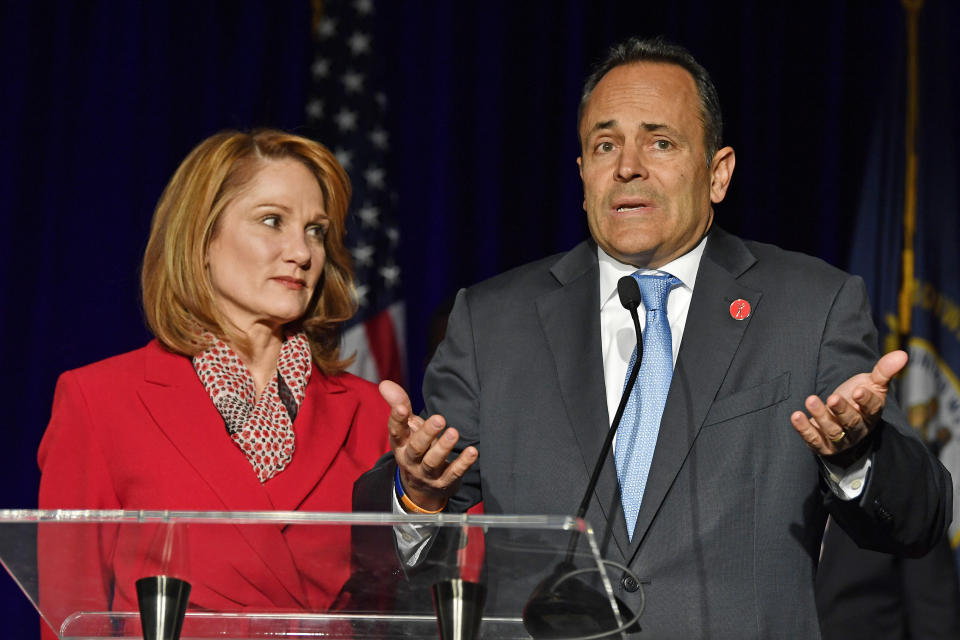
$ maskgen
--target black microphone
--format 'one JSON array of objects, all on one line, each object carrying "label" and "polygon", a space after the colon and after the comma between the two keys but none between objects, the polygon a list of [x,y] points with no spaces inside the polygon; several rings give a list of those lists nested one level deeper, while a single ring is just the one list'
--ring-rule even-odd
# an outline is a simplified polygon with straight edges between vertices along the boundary
[{"label": "black microphone", "polygon": [[617,289],[619,298],[622,306],[630,312],[635,322],[639,327],[638,322],[637,309],[642,301],[642,297],[636,279],[631,276],[624,276],[618,280]]},{"label": "black microphone", "polygon": [[[537,586],[524,608],[523,621],[526,630],[534,638],[567,638],[577,635],[590,635],[602,631],[614,631],[618,627],[606,596],[570,575],[579,572],[572,563],[580,532],[573,531],[565,559],[557,565],[552,574]],[[584,518],[606,458],[610,450],[641,365],[643,348],[642,335],[637,311],[642,299],[638,284],[632,276],[624,276],[618,280],[617,289],[621,305],[631,313],[637,339],[637,357],[626,384],[612,424],[608,431],[582,500],[576,514],[576,518]],[[625,630],[631,632],[641,631],[636,622],[640,615],[635,615],[618,597],[616,600],[622,619],[630,623]]]},{"label": "black microphone", "polygon": [[[617,286],[618,295],[622,306],[630,312],[634,325],[637,341],[637,359],[626,384],[612,424],[605,439],[583,498],[576,514],[576,518],[583,518],[588,510],[590,499],[596,487],[605,460],[611,447],[628,400],[638,374],[642,359],[643,346],[638,314],[638,308],[641,302],[642,298],[637,281],[631,276],[625,276],[619,279]],[[568,553],[568,558],[573,551],[572,547]]]}]

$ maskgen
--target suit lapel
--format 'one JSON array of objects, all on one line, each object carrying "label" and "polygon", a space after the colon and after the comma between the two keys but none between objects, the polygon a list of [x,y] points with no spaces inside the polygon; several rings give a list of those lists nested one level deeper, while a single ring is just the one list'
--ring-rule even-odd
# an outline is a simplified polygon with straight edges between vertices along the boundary
[{"label": "suit lapel", "polygon": [[[555,363],[565,409],[576,438],[587,476],[591,474],[602,445],[609,419],[606,405],[599,318],[599,278],[595,244],[586,241],[571,250],[551,270],[561,287],[537,298],[536,304],[542,327]],[[608,549],[612,531],[616,531],[615,539],[622,557],[628,548],[616,473],[612,458],[608,455],[594,495],[596,499],[586,517],[589,522],[600,524],[603,519],[607,525],[595,527],[602,549]],[[614,527],[618,514],[620,526]]]},{"label": "suit lapel", "polygon": [[711,233],[700,266],[667,401],[661,422],[657,443],[634,534],[632,554],[636,553],[695,440],[717,394],[751,319],[737,320],[731,316],[730,305],[737,299],[747,300],[755,309],[762,293],[745,287],[735,280],[756,261],[739,239],[716,228]]},{"label": "suit lapel", "polygon": [[322,479],[348,436],[359,403],[341,384],[325,376],[314,366],[304,399],[294,423],[296,433],[294,457],[284,470],[264,485],[274,508],[280,510],[296,510]]},{"label": "suit lapel", "polygon": [[[187,462],[222,502],[225,511],[265,511],[275,509],[268,494],[257,478],[245,456],[226,434],[224,423],[195,372],[189,359],[169,352],[153,341],[147,351],[145,381],[138,393],[155,422]],[[297,571],[278,525],[238,526],[240,533],[294,602],[307,605]]]},{"label": "suit lapel", "polygon": [[151,416],[177,450],[222,502],[225,510],[269,510],[272,506],[245,456],[226,434],[223,420],[196,374],[188,358],[168,352],[155,343],[150,343],[154,348],[148,350],[146,364],[146,384],[140,389],[139,394]]}]

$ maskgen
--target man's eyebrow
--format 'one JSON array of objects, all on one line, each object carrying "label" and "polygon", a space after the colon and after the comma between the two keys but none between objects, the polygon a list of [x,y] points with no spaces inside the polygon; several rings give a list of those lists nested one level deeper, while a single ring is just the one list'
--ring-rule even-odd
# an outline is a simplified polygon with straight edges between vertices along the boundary
[{"label": "man's eyebrow", "polygon": [[593,133],[599,130],[605,130],[614,128],[618,124],[615,119],[610,119],[612,120],[601,121],[594,124],[588,132],[588,135]]},{"label": "man's eyebrow", "polygon": [[[661,131],[676,135],[680,135],[676,129],[665,123],[647,123],[645,122],[640,125],[645,131],[652,132]],[[597,131],[613,129],[617,127],[620,123],[615,119],[611,119],[598,122],[593,125],[588,133],[588,135]]]},{"label": "man's eyebrow", "polygon": [[641,123],[644,130],[649,132],[662,131],[673,134],[678,134],[679,132],[675,129],[669,125],[661,123]]}]

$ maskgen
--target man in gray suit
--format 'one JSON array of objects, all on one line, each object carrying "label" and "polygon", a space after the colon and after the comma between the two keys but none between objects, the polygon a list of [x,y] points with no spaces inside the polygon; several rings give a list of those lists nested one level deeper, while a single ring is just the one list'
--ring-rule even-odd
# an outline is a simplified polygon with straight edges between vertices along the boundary
[{"label": "man in gray suit", "polygon": [[[722,201],[734,171],[734,150],[721,145],[721,114],[709,74],[683,49],[663,42],[632,39],[614,48],[586,83],[579,122],[584,203],[592,238],[566,253],[526,265],[459,293],[445,336],[423,382],[428,420],[415,416],[404,391],[388,382],[380,390],[393,409],[389,425],[394,453],[357,482],[355,508],[388,508],[394,477],[400,480],[393,509],[462,511],[482,499],[487,513],[568,514],[575,512],[617,406],[636,341],[631,319],[616,298],[617,279],[636,272],[676,278],[665,304],[674,367],[661,417],[651,437],[655,443],[636,517],[625,518],[617,462],[607,460],[588,513],[607,557],[631,568],[645,584],[646,604],[641,638],[818,638],[813,586],[821,536],[828,513],[864,547],[915,555],[925,553],[943,534],[951,503],[949,476],[915,436],[887,397],[888,382],[907,362],[903,351],[877,358],[875,333],[862,281],[809,257],[733,237],[714,224],[713,204]],[[637,583],[626,575],[616,585],[619,598],[637,607]],[[632,443],[621,440],[623,425],[614,449],[631,449]]]}]

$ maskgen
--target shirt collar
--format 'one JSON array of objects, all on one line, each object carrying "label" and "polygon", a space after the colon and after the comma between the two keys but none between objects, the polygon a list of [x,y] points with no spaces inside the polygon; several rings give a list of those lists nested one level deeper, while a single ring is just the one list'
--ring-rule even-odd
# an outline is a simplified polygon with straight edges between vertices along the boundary
[{"label": "shirt collar", "polygon": [[[635,266],[619,262],[604,251],[598,246],[600,301],[601,309],[611,299],[617,297],[617,283],[621,277],[632,274],[639,269]],[[692,250],[655,270],[649,269],[640,269],[641,273],[667,273],[678,278],[684,287],[692,291],[707,239],[706,235]]]}]

